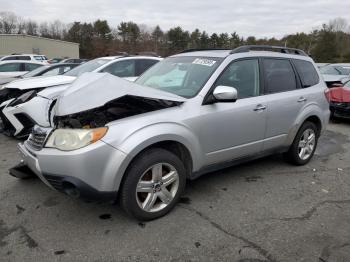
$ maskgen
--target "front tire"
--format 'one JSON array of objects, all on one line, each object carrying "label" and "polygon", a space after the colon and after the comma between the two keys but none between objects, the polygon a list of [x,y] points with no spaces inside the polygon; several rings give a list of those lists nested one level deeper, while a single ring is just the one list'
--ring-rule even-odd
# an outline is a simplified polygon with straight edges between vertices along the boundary
[{"label": "front tire", "polygon": [[141,221],[148,220],[152,220],[163,216],[169,212],[177,203],[185,188],[186,180],[186,171],[183,163],[176,155],[166,150],[159,148],[155,148],[146,151],[136,158],[132,163],[125,175],[125,179],[121,188],[120,197],[120,203],[124,210],[130,215]]},{"label": "front tire", "polygon": [[313,156],[316,149],[319,136],[319,131],[317,127],[314,123],[310,122],[305,122],[301,127],[298,132],[293,142],[288,151],[284,155],[285,159],[290,163],[296,165],[305,165],[310,161]]}]

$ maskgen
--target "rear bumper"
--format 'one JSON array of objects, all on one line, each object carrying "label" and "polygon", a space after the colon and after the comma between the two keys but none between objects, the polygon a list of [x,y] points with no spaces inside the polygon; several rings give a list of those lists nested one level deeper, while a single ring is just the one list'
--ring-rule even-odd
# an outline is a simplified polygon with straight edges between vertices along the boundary
[{"label": "rear bumper", "polygon": [[345,118],[350,119],[350,103],[332,102],[330,104],[330,109],[333,114],[334,117]]}]

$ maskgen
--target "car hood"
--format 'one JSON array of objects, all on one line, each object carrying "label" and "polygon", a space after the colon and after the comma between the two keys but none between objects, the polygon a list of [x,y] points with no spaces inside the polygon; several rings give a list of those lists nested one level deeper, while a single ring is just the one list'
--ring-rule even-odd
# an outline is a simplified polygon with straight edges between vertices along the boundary
[{"label": "car hood", "polygon": [[20,78],[12,77],[7,77],[9,78],[4,78],[0,79],[0,85],[4,85],[15,80],[17,80]]},{"label": "car hood", "polygon": [[17,80],[9,83],[4,86],[4,88],[14,88],[23,90],[27,89],[31,89],[42,88],[60,85],[68,84],[72,82],[76,79],[76,77],[70,76],[60,75],[56,75],[58,76],[37,77],[30,78]]},{"label": "car hood", "polygon": [[63,92],[58,101],[56,111],[56,115],[63,116],[80,112],[100,107],[113,100],[127,96],[139,97],[162,100],[166,101],[183,102],[186,100],[185,98],[163,91],[148,87],[143,86],[112,75],[107,73],[85,73],[76,79],[72,85],[68,89]]}]

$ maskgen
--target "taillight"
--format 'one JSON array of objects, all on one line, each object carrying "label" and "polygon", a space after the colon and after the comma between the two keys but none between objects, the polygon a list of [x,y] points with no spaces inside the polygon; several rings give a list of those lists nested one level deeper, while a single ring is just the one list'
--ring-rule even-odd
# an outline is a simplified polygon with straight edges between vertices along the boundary
[{"label": "taillight", "polygon": [[329,103],[330,103],[331,99],[331,93],[329,88],[328,88],[326,89],[325,89],[324,93],[326,98]]}]

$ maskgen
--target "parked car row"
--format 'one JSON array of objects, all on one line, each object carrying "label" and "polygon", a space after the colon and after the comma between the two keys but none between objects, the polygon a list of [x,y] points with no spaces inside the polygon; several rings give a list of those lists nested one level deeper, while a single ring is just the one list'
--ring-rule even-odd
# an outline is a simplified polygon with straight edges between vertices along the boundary
[{"label": "parked car row", "polygon": [[[176,204],[184,191],[187,179],[193,179],[211,171],[274,153],[283,153],[288,162],[298,165],[304,165],[310,161],[315,151],[319,137],[327,125],[330,114],[328,89],[312,59],[301,50],[283,47],[261,46],[244,46],[231,50],[190,50],[164,59],[144,57],[108,57],[96,59],[85,63],[60,76],[19,80],[4,87],[31,90],[2,104],[3,119],[13,124],[15,117],[21,125],[11,124],[15,135],[19,135],[27,121],[37,119],[28,139],[18,145],[23,161],[9,172],[17,178],[38,177],[51,188],[75,197],[113,201],[117,199],[127,213],[140,220],[155,219],[168,213]],[[19,117],[24,112],[32,118],[25,121]],[[134,83],[121,78],[132,79],[141,74]]]},{"label": "parked car row", "polygon": [[42,77],[26,78],[11,82],[3,86],[2,90],[0,90],[0,117],[2,120],[3,129],[6,134],[11,136],[22,137],[27,137],[35,124],[45,127],[50,127],[50,114],[47,114],[48,109],[53,106],[57,97],[78,77],[83,73],[90,72],[107,73],[133,81],[146,70],[153,65],[161,60],[162,58],[142,56],[128,56],[126,57],[120,56],[114,57],[103,57],[86,62],[63,74],[59,73],[65,70],[66,66],[62,67],[63,64],[59,63],[47,67],[54,70],[47,71]]},{"label": "parked car row", "polygon": [[0,61],[12,61],[16,60],[38,62],[47,63],[47,57],[43,55],[31,54],[13,54],[11,55],[1,56],[0,59]]}]

